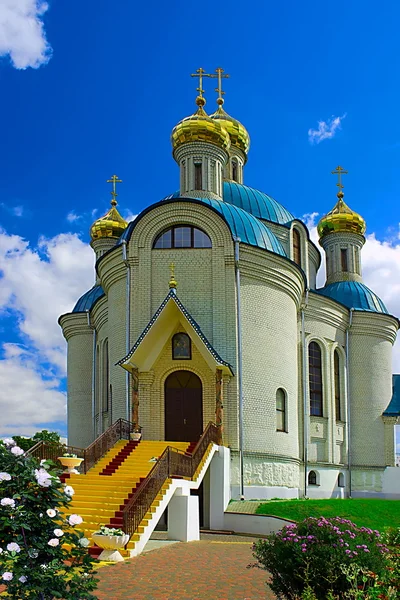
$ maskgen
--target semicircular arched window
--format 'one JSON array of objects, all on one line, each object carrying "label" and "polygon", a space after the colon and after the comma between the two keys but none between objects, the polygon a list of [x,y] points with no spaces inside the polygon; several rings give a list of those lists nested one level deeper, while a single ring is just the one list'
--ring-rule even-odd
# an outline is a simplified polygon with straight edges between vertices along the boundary
[{"label": "semicircular arched window", "polygon": [[153,244],[153,249],[202,248],[211,248],[212,246],[211,239],[205,232],[198,228],[188,225],[178,225],[165,230],[157,236]]},{"label": "semicircular arched window", "polygon": [[309,472],[308,477],[308,484],[311,485],[317,485],[317,476],[316,472],[312,470],[312,471]]}]

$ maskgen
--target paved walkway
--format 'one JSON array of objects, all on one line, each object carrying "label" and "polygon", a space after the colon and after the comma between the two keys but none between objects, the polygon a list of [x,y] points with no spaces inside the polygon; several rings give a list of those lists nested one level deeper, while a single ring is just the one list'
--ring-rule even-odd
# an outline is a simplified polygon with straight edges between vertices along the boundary
[{"label": "paved walkway", "polygon": [[259,569],[246,569],[247,565],[253,561],[251,547],[254,537],[202,535],[202,541],[196,542],[171,544],[143,554],[126,562],[100,568],[98,572],[99,586],[95,593],[99,600],[272,600],[276,598],[266,585],[267,573]]}]

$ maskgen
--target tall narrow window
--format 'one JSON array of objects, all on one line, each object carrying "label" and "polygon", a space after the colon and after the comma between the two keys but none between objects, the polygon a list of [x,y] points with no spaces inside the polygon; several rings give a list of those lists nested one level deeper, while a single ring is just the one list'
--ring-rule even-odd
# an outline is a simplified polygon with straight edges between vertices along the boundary
[{"label": "tall narrow window", "polygon": [[301,266],[301,242],[300,235],[297,229],[293,229],[293,258],[294,262],[300,266]]},{"label": "tall narrow window", "polygon": [[108,339],[106,339],[103,346],[103,409],[102,407],[103,412],[108,412],[109,408],[109,358],[108,343]]},{"label": "tall narrow window", "polygon": [[341,421],[341,406],[340,383],[340,363],[339,354],[337,350],[335,350],[334,355],[334,377],[335,399],[335,405],[336,421]]},{"label": "tall narrow window", "polygon": [[197,190],[201,190],[203,189],[202,182],[202,164],[200,163],[195,163],[194,168],[195,166],[195,189]]},{"label": "tall narrow window", "polygon": [[309,346],[309,382],[310,404],[310,414],[316,416],[323,416],[323,395],[322,372],[322,359],[320,346],[315,342],[311,342]]},{"label": "tall narrow window", "polygon": [[238,165],[236,161],[234,159],[232,162],[232,180],[237,182],[238,180]]},{"label": "tall narrow window", "polygon": [[308,475],[308,484],[311,485],[317,485],[317,475],[315,471],[310,471]]},{"label": "tall narrow window", "polygon": [[276,393],[276,427],[277,431],[285,432],[287,431],[286,424],[286,396],[285,391],[281,388],[279,388]]},{"label": "tall narrow window", "polygon": [[348,260],[347,249],[343,249],[342,247],[341,252],[341,263],[342,271],[348,271]]},{"label": "tall narrow window", "polygon": [[359,249],[357,248],[355,248],[355,269],[358,274],[361,274],[360,263],[360,256]]}]

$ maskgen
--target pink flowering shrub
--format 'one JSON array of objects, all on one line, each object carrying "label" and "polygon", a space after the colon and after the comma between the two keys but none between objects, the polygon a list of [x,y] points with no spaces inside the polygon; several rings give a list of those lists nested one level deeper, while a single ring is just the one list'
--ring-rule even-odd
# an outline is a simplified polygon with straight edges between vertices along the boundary
[{"label": "pink flowering shrub", "polygon": [[[76,529],[82,522],[80,515],[70,515],[69,520],[62,516],[62,510],[71,500],[74,492],[71,486],[64,486],[58,477],[61,472],[49,461],[39,461],[24,454],[11,438],[0,442],[0,586],[5,585],[7,590],[0,595],[14,600],[51,600],[58,598],[65,600],[87,600],[96,598],[91,593],[96,587],[94,562],[87,552],[88,541],[82,532]],[[68,544],[69,550],[63,545]]]},{"label": "pink flowering shrub", "polygon": [[[363,527],[358,527],[351,521],[337,517],[333,519],[317,518],[311,517],[299,523],[285,526],[281,531],[270,535],[264,540],[258,540],[253,546],[253,554],[258,562],[253,565],[269,571],[271,578],[269,585],[278,598],[293,600],[300,598],[305,591],[313,593],[316,599],[344,597],[354,584],[346,576],[346,568],[357,565],[360,579],[355,585],[360,585],[365,590],[374,585],[374,577],[384,571],[389,564],[388,549],[381,538],[380,532]],[[365,579],[366,573],[371,575]]]}]

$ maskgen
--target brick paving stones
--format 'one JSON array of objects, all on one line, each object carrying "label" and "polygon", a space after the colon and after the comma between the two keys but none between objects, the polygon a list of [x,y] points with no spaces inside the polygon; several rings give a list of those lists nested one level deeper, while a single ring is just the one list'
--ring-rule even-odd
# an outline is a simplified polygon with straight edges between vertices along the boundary
[{"label": "brick paving stones", "polygon": [[100,568],[98,572],[99,584],[96,594],[99,600],[271,600],[275,597],[266,585],[267,573],[259,569],[246,569],[247,565],[253,561],[251,550],[251,540],[237,536],[218,536],[218,539],[210,540],[208,535],[208,539],[197,542],[173,544],[141,555],[126,562]]}]

